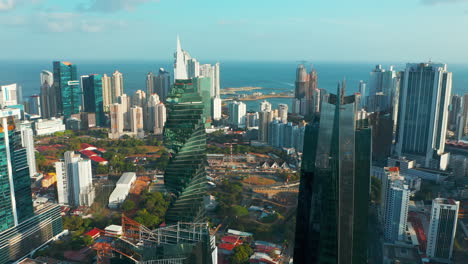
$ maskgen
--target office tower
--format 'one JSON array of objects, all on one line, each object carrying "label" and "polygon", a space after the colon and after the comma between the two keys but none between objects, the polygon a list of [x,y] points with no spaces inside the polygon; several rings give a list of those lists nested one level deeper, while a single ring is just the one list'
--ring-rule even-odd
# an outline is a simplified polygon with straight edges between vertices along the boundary
[{"label": "office tower", "polygon": [[27,162],[29,169],[29,176],[32,177],[36,176],[37,173],[36,166],[35,150],[34,145],[33,131],[31,127],[22,126],[21,129],[22,142],[22,146],[26,149]]},{"label": "office tower", "polygon": [[312,115],[318,113],[320,110],[320,106],[321,92],[318,88],[318,74],[313,68],[309,74],[306,68],[303,64],[299,64],[296,70],[295,92],[295,96],[292,103],[293,109],[293,113],[299,114],[304,116],[307,115]]},{"label": "office tower", "polygon": [[386,166],[388,157],[392,156],[393,136],[394,126],[394,122],[391,113],[379,112],[373,112],[375,113],[370,113],[367,117],[369,124],[372,128],[372,156],[373,164],[382,167]]},{"label": "office tower", "polygon": [[156,93],[155,83],[155,79],[156,77],[153,72],[149,72],[146,76],[146,91],[148,95],[150,95],[154,93]]},{"label": "office tower", "polygon": [[262,111],[258,113],[259,115],[259,121],[258,128],[259,126],[258,135],[258,140],[262,142],[268,142],[269,134],[269,124],[273,119],[273,115],[271,111]]},{"label": "office tower", "polygon": [[166,109],[165,105],[161,102],[154,108],[154,118],[155,116],[154,123],[154,130],[153,128],[154,134],[155,134],[159,135],[163,133],[163,131],[166,121]]},{"label": "office tower", "polygon": [[174,82],[177,80],[187,80],[188,78],[187,66],[186,61],[186,53],[182,50],[180,42],[179,36],[177,36],[177,43],[176,52],[174,55],[175,60],[174,65]]},{"label": "office tower", "polygon": [[206,159],[206,142],[205,125],[203,119],[203,108],[202,99],[197,90],[192,83],[192,80],[177,80],[170,95],[167,99],[168,116],[164,130],[164,140],[165,144],[172,156],[165,171],[164,179],[166,188],[173,198],[166,215],[166,222],[173,223],[180,221],[185,222],[197,222],[204,221],[206,217],[204,209],[204,205],[203,198],[206,194],[206,187],[207,181],[204,167],[204,163]]},{"label": "office tower", "polygon": [[288,105],[286,104],[279,104],[278,107],[279,113],[279,117],[281,122],[286,124],[288,120]]},{"label": "office tower", "polygon": [[260,105],[260,112],[265,111],[270,112],[268,111],[272,111],[272,106],[270,102],[269,104],[269,102],[265,100],[261,102]]},{"label": "office tower", "polygon": [[131,99],[132,101],[132,106],[138,106],[143,108],[146,107],[146,94],[145,92],[141,90],[137,90],[134,94]]},{"label": "office tower", "polygon": [[275,147],[282,147],[282,142],[283,130],[282,128],[284,124],[280,122],[279,121],[278,119],[274,119],[273,121],[268,124],[268,144]]},{"label": "office tower", "polygon": [[148,94],[147,107],[146,105],[147,110],[147,114],[145,119],[144,122],[144,126],[146,131],[154,133],[155,121],[155,117],[156,109],[155,111],[156,106],[160,103],[160,100],[158,94],[154,93],[149,95]]},{"label": "office tower", "polygon": [[41,97],[38,95],[33,95],[29,97],[29,109],[28,113],[31,115],[37,115],[41,116],[41,108],[42,110],[41,103]]},{"label": "office tower", "polygon": [[461,113],[462,107],[462,96],[457,95],[453,95],[449,106],[448,125],[448,129],[455,132],[459,114]]},{"label": "office tower", "polygon": [[457,221],[460,202],[452,199],[435,198],[432,203],[431,215],[429,227],[426,253],[429,258],[437,260],[442,260],[449,261],[452,257],[453,246],[457,227]]},{"label": "office tower", "polygon": [[407,224],[408,207],[410,192],[408,185],[405,182],[405,178],[399,174],[399,167],[385,167],[384,170],[385,175],[382,180],[382,215],[383,213],[384,235],[385,239],[392,242],[405,240]]},{"label": "office tower", "polygon": [[112,92],[112,84],[111,79],[107,74],[103,74],[102,77],[102,86],[103,102],[104,112],[109,112],[109,108],[111,104],[116,103],[116,101],[113,101]]},{"label": "office tower", "polygon": [[367,111],[369,112],[390,111],[395,103],[394,101],[397,97],[399,86],[399,81],[398,74],[393,70],[393,66],[390,66],[389,70],[383,69],[381,65],[376,65],[375,69],[370,73],[370,78],[367,86],[369,93],[367,99]]},{"label": "office tower", "polygon": [[92,177],[91,160],[81,158],[81,154],[77,154],[72,151],[68,151],[64,153],[64,160],[60,162],[55,163],[57,182],[57,189],[58,203],[73,206],[91,206],[94,200],[95,192],[92,182]]},{"label": "office tower", "polygon": [[212,100],[212,116],[213,120],[221,120],[222,116],[222,99],[219,97],[214,97]]},{"label": "office tower", "polygon": [[130,110],[130,128],[131,132],[139,138],[144,138],[144,132],[143,115],[143,111],[142,107],[138,106],[132,106]]},{"label": "office tower", "polygon": [[228,104],[229,119],[229,123],[234,126],[241,127],[245,127],[245,125],[246,105],[244,103],[237,101],[233,101]]},{"label": "office tower", "polygon": [[110,124],[111,128],[110,129],[109,138],[114,139],[118,139],[123,134],[124,126],[124,119],[123,108],[121,104],[112,104],[110,107]]},{"label": "office tower", "polygon": [[361,80],[360,81],[358,87],[358,91],[361,95],[361,99],[359,107],[361,109],[365,109],[367,104],[367,88],[366,90],[367,83]]},{"label": "office tower", "polygon": [[131,129],[130,124],[130,108],[131,106],[130,97],[125,94],[122,94],[122,95],[118,97],[118,102],[121,106],[121,110],[123,115],[124,121],[124,128],[125,130],[129,130]]},{"label": "office tower", "polygon": [[0,86],[0,108],[3,108],[9,106],[18,105],[18,86],[15,82],[15,84],[3,85]]},{"label": "office tower", "polygon": [[398,156],[405,156],[416,161],[426,167],[435,168],[445,170],[448,156],[444,151],[447,126],[448,113],[452,84],[452,73],[447,71],[447,64],[430,63],[408,63],[405,70],[402,74],[402,88],[400,93],[399,112],[397,132],[397,137],[396,152]]},{"label": "office tower", "polygon": [[459,113],[457,120],[456,131],[456,137],[459,142],[461,140],[468,141],[468,93],[464,95],[462,99],[461,110]]},{"label": "office tower", "polygon": [[186,61],[187,72],[188,78],[194,78],[200,76],[200,64],[195,58],[191,58],[187,60]]},{"label": "office tower", "polygon": [[211,123],[212,119],[212,101],[210,93],[211,87],[211,78],[205,77],[200,76],[192,79],[194,85],[198,91],[202,99],[202,102],[204,106],[204,112],[203,110],[204,115],[204,119],[208,126]]},{"label": "office tower", "polygon": [[49,118],[55,116],[57,112],[57,104],[56,93],[54,89],[54,85],[53,84],[54,80],[52,72],[44,70],[40,73],[41,85],[40,89],[41,107],[41,118]]},{"label": "office tower", "polygon": [[106,120],[104,112],[103,93],[102,76],[98,74],[87,75],[81,76],[81,82],[83,94],[83,108],[84,112],[91,113],[95,113],[96,121],[97,126],[102,127],[106,127]]},{"label": "office tower", "polygon": [[117,102],[118,98],[124,94],[123,74],[117,70],[113,73],[111,81],[111,95],[112,101],[113,103]]},{"label": "office tower", "polygon": [[299,64],[296,70],[295,92],[295,97],[292,104],[293,106],[293,111],[294,113],[304,115],[306,110],[301,107],[301,100],[305,98],[306,94],[306,89],[308,88],[309,84],[309,80],[310,76],[308,75],[307,70],[303,64]]},{"label": "office tower", "polygon": [[294,140],[294,148],[295,148],[297,152],[303,152],[304,140],[305,130],[305,126],[298,126],[296,130],[295,129]]},{"label": "office tower", "polygon": [[319,117],[306,127],[304,141],[304,149],[299,190],[294,257],[295,263],[342,263],[350,264],[367,262],[367,216],[369,200],[371,153],[371,131],[362,121],[356,122],[354,112],[355,107],[354,96],[344,96],[344,87],[338,90],[338,95],[329,94],[328,101],[321,101],[321,112]]},{"label": "office tower", "polygon": [[72,114],[76,114],[80,112],[81,98],[81,91],[78,79],[77,70],[77,66],[69,62],[53,61],[53,74],[54,80],[53,84],[56,95],[58,112],[59,115],[63,115],[65,119],[70,118]]},{"label": "office tower", "polygon": [[165,70],[164,68],[160,68],[158,74],[155,78],[154,85],[155,83],[155,91],[159,96],[161,101],[164,103],[170,91],[171,83],[170,73]]},{"label": "office tower", "polygon": [[305,102],[306,100],[305,110],[305,114],[309,115],[319,113],[320,109],[320,91],[318,88],[318,75],[315,69],[312,69],[310,73],[309,74],[309,82],[307,88],[306,86]]},{"label": "office tower", "polygon": [[0,176],[0,193],[2,194],[0,198],[0,232],[17,225],[20,223],[33,216],[33,210],[32,197],[30,183],[30,174],[27,159],[27,149],[22,146],[22,136],[16,120],[7,110],[0,110]]},{"label": "office tower", "polygon": [[219,97],[221,96],[220,87],[220,64],[218,61],[213,67],[213,76],[214,94],[211,96],[215,97]]},{"label": "office tower", "polygon": [[248,129],[252,128],[257,127],[258,115],[258,113],[256,112],[247,112],[246,115],[246,128]]}]

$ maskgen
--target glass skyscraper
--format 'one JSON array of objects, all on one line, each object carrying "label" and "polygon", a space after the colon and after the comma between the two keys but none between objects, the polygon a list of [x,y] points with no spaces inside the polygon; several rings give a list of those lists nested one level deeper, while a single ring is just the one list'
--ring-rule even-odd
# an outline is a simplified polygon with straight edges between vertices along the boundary
[{"label": "glass skyscraper", "polygon": [[344,96],[344,87],[338,88],[338,95],[329,94],[328,99],[321,102],[321,115],[306,127],[304,142],[304,147],[298,205],[294,257],[295,263],[367,263],[367,217],[369,198],[371,155],[371,129],[362,121],[355,121],[355,96]]},{"label": "glass skyscraper", "polygon": [[72,114],[76,114],[80,112],[80,105],[81,93],[77,73],[77,67],[73,63],[67,62],[53,61],[53,71],[54,83],[58,108],[58,112],[62,114],[66,119],[70,118]]},{"label": "glass skyscraper", "polygon": [[102,75],[96,74],[81,76],[81,82],[83,93],[83,106],[84,112],[95,113],[96,119],[96,125],[102,127],[106,127],[106,122],[104,113],[103,96]]},{"label": "glass skyscraper", "polygon": [[206,194],[206,187],[207,183],[204,165],[206,157],[206,140],[204,116],[204,107],[202,98],[197,90],[191,79],[187,80],[177,80],[174,85],[169,96],[166,101],[167,105],[168,116],[164,130],[164,141],[172,157],[166,169],[164,178],[167,191],[172,195],[172,201],[166,215],[166,222],[173,223],[180,221],[189,222],[199,222],[205,220],[205,213],[203,203],[203,198]]}]

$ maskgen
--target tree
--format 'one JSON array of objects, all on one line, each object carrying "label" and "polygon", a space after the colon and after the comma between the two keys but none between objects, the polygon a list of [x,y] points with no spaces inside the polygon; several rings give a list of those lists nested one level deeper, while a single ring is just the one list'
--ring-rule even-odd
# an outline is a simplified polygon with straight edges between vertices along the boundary
[{"label": "tree", "polygon": [[229,211],[230,211],[230,215],[237,217],[244,217],[248,215],[249,213],[247,209],[248,208],[242,207],[244,206],[234,205],[236,206],[232,206]]},{"label": "tree", "polygon": [[90,235],[84,235],[82,241],[83,239],[83,242],[85,246],[89,246],[93,244],[94,240],[93,239]]},{"label": "tree", "polygon": [[107,174],[109,171],[109,167],[105,165],[98,165],[97,169],[96,170],[96,174]]},{"label": "tree", "polygon": [[129,211],[134,209],[135,208],[135,204],[132,200],[128,199],[126,199],[122,205],[122,209],[125,211]]},{"label": "tree", "polygon": [[231,263],[236,264],[243,264],[248,263],[248,261],[250,257],[253,253],[253,251],[251,247],[248,245],[244,244],[234,248],[234,253],[231,260]]}]

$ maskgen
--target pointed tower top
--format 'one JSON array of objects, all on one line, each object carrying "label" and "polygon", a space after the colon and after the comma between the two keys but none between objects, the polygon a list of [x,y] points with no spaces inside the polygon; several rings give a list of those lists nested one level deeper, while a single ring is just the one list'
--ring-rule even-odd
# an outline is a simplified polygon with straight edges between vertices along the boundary
[{"label": "pointed tower top", "polygon": [[181,46],[179,35],[177,35],[177,46],[176,50],[177,52],[181,52],[182,51]]}]

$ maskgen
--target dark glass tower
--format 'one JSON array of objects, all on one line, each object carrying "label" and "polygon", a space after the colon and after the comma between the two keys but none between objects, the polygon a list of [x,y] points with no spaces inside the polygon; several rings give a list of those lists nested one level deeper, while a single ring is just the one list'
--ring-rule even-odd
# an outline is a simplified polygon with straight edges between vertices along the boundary
[{"label": "dark glass tower", "polygon": [[72,114],[76,114],[80,112],[80,101],[81,93],[77,73],[77,67],[70,62],[66,62],[54,61],[53,66],[54,89],[56,93],[56,97],[58,109],[58,112],[62,114],[66,119],[70,118]]},{"label": "dark glass tower", "polygon": [[167,99],[168,115],[164,130],[164,139],[166,146],[169,150],[172,157],[166,169],[164,178],[167,191],[171,194],[173,199],[166,215],[166,222],[173,223],[180,221],[187,222],[199,222],[205,220],[205,213],[203,203],[203,197],[206,193],[206,187],[207,181],[204,167],[206,158],[206,137],[203,116],[203,112],[204,106],[200,95],[191,80],[177,80],[172,89]]},{"label": "dark glass tower", "polygon": [[328,100],[321,102],[321,114],[312,123],[307,126],[305,134],[297,217],[294,257],[295,263],[367,263],[367,215],[369,200],[371,154],[371,131],[364,122],[355,120],[355,96],[344,96],[344,88],[338,88],[338,95],[329,94]]},{"label": "dark glass tower", "polygon": [[12,116],[3,117],[3,112],[0,111],[0,232],[16,225],[33,216],[33,209],[29,170],[27,159],[26,149],[21,145],[21,132],[16,127]]},{"label": "dark glass tower", "polygon": [[106,126],[106,122],[104,112],[103,99],[102,76],[98,74],[93,74],[91,75],[82,76],[81,80],[83,92],[83,106],[84,112],[95,113],[96,117],[96,122],[97,126],[104,127]]}]

